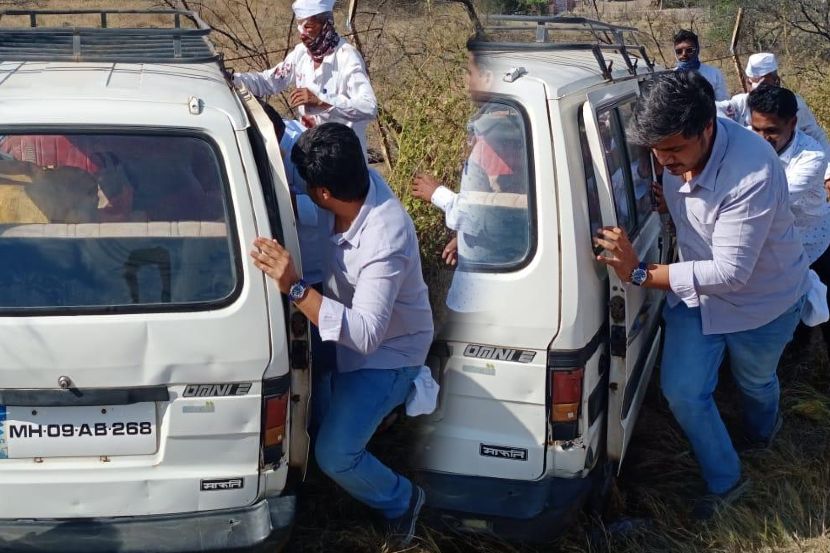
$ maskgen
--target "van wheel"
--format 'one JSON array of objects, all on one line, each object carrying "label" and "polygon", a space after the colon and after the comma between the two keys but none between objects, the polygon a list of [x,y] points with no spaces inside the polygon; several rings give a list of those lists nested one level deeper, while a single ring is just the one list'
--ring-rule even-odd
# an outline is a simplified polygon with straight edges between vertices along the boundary
[{"label": "van wheel", "polygon": [[590,493],[585,507],[589,516],[600,518],[605,513],[608,502],[616,482],[617,465],[615,462],[603,459],[594,470],[591,477],[593,481]]}]

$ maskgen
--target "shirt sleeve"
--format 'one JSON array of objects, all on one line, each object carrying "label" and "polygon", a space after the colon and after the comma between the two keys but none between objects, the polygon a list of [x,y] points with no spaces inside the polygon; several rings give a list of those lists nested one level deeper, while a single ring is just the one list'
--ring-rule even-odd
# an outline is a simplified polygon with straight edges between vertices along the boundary
[{"label": "shirt sleeve", "polygon": [[288,88],[294,81],[296,62],[296,50],[292,50],[281,63],[273,68],[260,72],[234,73],[233,80],[235,84],[242,83],[255,97],[262,97],[277,94]]},{"label": "shirt sleeve", "polygon": [[[813,113],[803,100],[799,97],[797,117],[798,119],[798,128],[817,141],[821,145],[825,152],[826,157],[830,160],[830,141],[822,127],[818,123]],[[825,171],[824,180],[830,178],[830,166]]]},{"label": "shirt sleeve", "polygon": [[778,188],[786,186],[782,166],[768,179],[744,186],[739,194],[726,200],[722,206],[715,222],[712,234],[712,259],[676,263],[669,266],[669,277],[671,290],[685,303],[690,306],[694,305],[700,295],[709,295],[737,291],[744,287],[751,275],[766,241],[779,204],[777,198]]},{"label": "shirt sleeve", "polygon": [[823,183],[827,167],[826,155],[822,151],[803,151],[787,168],[786,172],[791,205],[805,205],[809,211],[813,211],[808,204],[818,198],[823,205],[826,201]]},{"label": "shirt sleeve", "polygon": [[730,99],[727,91],[726,84],[724,77],[722,73],[719,69],[716,69],[715,74],[715,87],[714,85],[715,99],[716,101],[720,101]]},{"label": "shirt sleeve", "polygon": [[361,268],[350,308],[328,296],[323,298],[319,314],[319,329],[321,338],[326,341],[332,341],[365,355],[375,352],[384,339],[391,320],[392,309],[406,274],[406,270],[409,259],[402,250],[387,250],[380,252]]},{"label": "shirt sleeve", "polygon": [[331,106],[329,111],[347,121],[354,122],[374,119],[377,114],[377,101],[366,71],[365,65],[359,53],[351,47],[347,50],[341,48],[342,52],[337,54],[343,57],[338,71],[342,73],[342,78],[345,85],[345,92],[336,91],[324,91],[317,88],[313,91],[319,99]]}]

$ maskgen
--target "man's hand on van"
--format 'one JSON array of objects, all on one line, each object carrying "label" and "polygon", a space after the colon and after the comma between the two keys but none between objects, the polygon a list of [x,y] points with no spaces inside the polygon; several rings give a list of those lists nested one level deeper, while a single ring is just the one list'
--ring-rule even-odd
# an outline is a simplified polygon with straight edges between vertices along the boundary
[{"label": "man's hand on van", "polygon": [[602,227],[594,238],[595,245],[602,247],[605,251],[596,257],[598,261],[612,267],[621,281],[629,283],[632,272],[639,266],[638,256],[627,236],[625,230],[619,227]]},{"label": "man's hand on van", "polygon": [[431,202],[432,196],[441,184],[432,176],[424,173],[420,173],[415,176],[412,186],[412,195],[415,197],[427,202]]},{"label": "man's hand on van", "polygon": [[254,249],[250,253],[256,267],[262,271],[276,282],[281,293],[287,294],[291,286],[299,280],[291,255],[276,240],[259,237],[254,241]]},{"label": "man's hand on van", "polygon": [[457,237],[453,237],[446,245],[442,252],[442,258],[448,266],[452,266],[457,265],[458,249]]},{"label": "man's hand on van", "polygon": [[664,195],[662,186],[657,182],[652,182],[651,188],[652,192],[653,200],[653,210],[661,214],[668,213],[668,210]]}]

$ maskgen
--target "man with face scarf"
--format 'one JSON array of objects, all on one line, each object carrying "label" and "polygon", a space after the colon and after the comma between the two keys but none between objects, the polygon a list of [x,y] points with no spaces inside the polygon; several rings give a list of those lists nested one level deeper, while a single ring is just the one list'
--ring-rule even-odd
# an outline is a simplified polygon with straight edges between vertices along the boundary
[{"label": "man with face scarf", "polygon": [[[745,72],[747,81],[752,91],[762,84],[781,87],[781,79],[778,73],[778,67],[775,55],[771,53],[757,53],[749,56]],[[830,159],[830,141],[803,98],[799,95],[795,94],[797,102],[797,128],[820,144],[828,159]],[[748,93],[740,93],[727,100],[716,102],[719,116],[729,118],[746,127],[751,127],[751,110],[749,106]],[[830,198],[830,166],[826,171],[824,177],[825,188]]]},{"label": "man with face scarf", "polygon": [[301,41],[279,65],[266,71],[234,74],[234,82],[244,84],[257,98],[280,93],[293,84],[295,88],[290,97],[291,105],[298,109],[303,124],[310,128],[326,122],[339,122],[352,128],[359,138],[365,157],[366,153],[366,128],[377,115],[377,102],[367,74],[364,61],[356,48],[339,36],[334,27],[333,10],[334,0],[296,0],[292,6],[297,22]]},{"label": "man with face scarf", "polygon": [[677,63],[675,71],[697,71],[712,85],[715,91],[715,97],[716,101],[725,100],[729,98],[724,77],[719,69],[710,65],[705,64],[700,61],[700,46],[698,36],[692,31],[681,29],[673,38],[674,47]]}]

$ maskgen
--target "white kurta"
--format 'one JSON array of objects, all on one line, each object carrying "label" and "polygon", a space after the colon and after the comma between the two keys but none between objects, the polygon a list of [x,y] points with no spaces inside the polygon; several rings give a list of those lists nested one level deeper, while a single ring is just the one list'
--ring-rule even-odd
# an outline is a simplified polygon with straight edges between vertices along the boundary
[{"label": "white kurta", "polygon": [[301,106],[299,110],[300,115],[313,117],[316,124],[335,122],[346,124],[354,130],[366,153],[366,129],[377,114],[377,101],[367,74],[364,61],[358,51],[342,37],[335,50],[325,57],[319,67],[315,68],[314,63],[305,46],[301,42],[275,67],[262,72],[234,73],[234,82],[244,84],[257,98],[280,93],[293,85],[297,88],[307,88],[321,100],[331,106],[327,109]]},{"label": "white kurta", "polygon": [[778,155],[784,165],[787,178],[791,209],[795,218],[795,225],[801,235],[805,250],[811,263],[815,262],[824,252],[830,244],[830,205],[827,201],[824,185],[824,176],[827,166],[827,159],[819,143],[797,129],[795,135],[786,149]]},{"label": "white kurta", "polygon": [[[830,159],[830,142],[824,130],[818,123],[814,115],[802,97],[796,93],[798,107],[797,116],[798,120],[797,125],[798,129],[819,143],[828,159]],[[748,93],[740,93],[725,101],[716,102],[719,115],[733,120],[747,127],[751,126],[751,115],[748,103]],[[825,180],[830,179],[830,167],[825,172]]]}]

